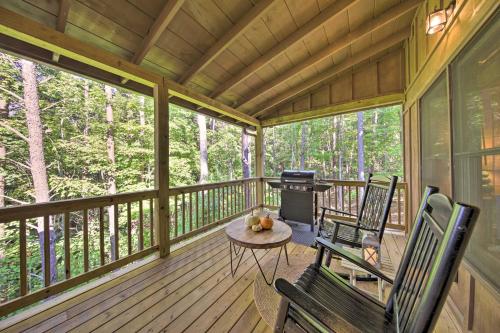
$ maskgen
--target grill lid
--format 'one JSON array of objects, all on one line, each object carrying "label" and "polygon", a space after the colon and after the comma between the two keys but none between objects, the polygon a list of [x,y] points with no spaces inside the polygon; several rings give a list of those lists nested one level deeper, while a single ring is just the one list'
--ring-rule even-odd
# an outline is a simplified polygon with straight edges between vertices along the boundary
[{"label": "grill lid", "polygon": [[284,182],[297,182],[310,183],[314,183],[315,179],[315,175],[316,173],[315,171],[293,170],[286,170],[282,172],[281,177],[281,181]]}]

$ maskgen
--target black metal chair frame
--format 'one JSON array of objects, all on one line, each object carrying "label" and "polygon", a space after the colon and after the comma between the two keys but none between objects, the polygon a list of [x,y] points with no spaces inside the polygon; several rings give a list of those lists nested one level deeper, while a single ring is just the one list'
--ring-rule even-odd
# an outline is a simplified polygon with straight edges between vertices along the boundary
[{"label": "black metal chair frame", "polygon": [[[373,332],[432,332],[441,311],[463,255],[479,212],[478,208],[458,203],[453,203],[435,187],[427,187],[418,211],[413,228],[405,249],[402,260],[394,281],[364,260],[322,238],[317,237],[318,249],[316,259],[293,285],[284,279],[275,280],[275,288],[282,296],[275,332],[350,332],[354,331]],[[322,265],[325,250],[331,251],[343,258],[354,263],[361,268],[393,285],[386,305],[361,290],[351,285]]]},{"label": "black metal chair frame", "polygon": [[[398,177],[393,175],[391,178],[383,177],[376,177],[369,173],[366,181],[364,191],[358,215],[343,211],[326,207],[321,207],[322,211],[317,236],[325,239],[329,239],[332,243],[340,243],[351,247],[358,248],[362,248],[362,242],[363,232],[370,232],[376,235],[380,244],[381,243],[386,225],[388,219],[395,190],[397,185]],[[356,224],[334,219],[330,222],[334,224],[332,233],[327,231],[325,217],[326,211],[330,211],[351,217],[356,217]],[[327,256],[327,265],[330,265],[331,255],[330,251]]]}]

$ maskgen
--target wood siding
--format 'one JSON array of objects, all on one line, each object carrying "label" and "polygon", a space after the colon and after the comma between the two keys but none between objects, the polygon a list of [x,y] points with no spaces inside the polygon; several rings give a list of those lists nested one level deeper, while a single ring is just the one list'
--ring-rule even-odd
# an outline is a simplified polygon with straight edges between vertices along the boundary
[{"label": "wood siding", "polygon": [[404,87],[404,50],[396,49],[378,58],[359,66],[353,71],[345,73],[301,96],[296,98],[285,104],[278,107],[262,119],[263,126],[269,126],[301,119],[308,119],[337,114],[373,107],[391,104],[402,103]]},{"label": "wood siding", "polygon": [[[411,35],[405,46],[406,89],[403,115],[405,179],[408,183],[410,195],[410,214],[414,217],[420,198],[420,125],[419,100],[439,75],[480,28],[498,7],[498,2],[487,0],[468,0],[457,1],[453,17],[445,30],[429,37],[425,33],[425,18],[429,11],[440,4],[438,0],[429,0],[419,7],[412,23]],[[450,309],[463,332],[496,332],[500,326],[500,296],[496,290],[486,282],[464,262],[458,272],[457,280],[451,288],[448,303]],[[448,6],[449,1],[445,0],[443,5]]]}]

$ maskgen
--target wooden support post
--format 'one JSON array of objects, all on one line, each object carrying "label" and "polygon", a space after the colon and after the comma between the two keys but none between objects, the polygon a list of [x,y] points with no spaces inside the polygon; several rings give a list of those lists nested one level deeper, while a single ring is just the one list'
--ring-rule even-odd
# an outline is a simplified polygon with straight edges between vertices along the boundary
[{"label": "wooden support post", "polygon": [[168,88],[164,77],[154,88],[155,112],[155,187],[158,191],[158,198],[155,207],[155,216],[154,221],[156,222],[155,231],[159,248],[160,257],[164,257],[168,255],[170,251],[169,211],[169,119]]},{"label": "wooden support post", "polygon": [[264,198],[263,193],[264,185],[263,181],[264,171],[264,158],[263,145],[264,141],[263,134],[263,130],[262,126],[257,126],[256,129],[255,147],[256,163],[256,177],[258,178],[257,183],[256,189],[257,203],[258,206],[263,206],[264,202],[263,200]]}]

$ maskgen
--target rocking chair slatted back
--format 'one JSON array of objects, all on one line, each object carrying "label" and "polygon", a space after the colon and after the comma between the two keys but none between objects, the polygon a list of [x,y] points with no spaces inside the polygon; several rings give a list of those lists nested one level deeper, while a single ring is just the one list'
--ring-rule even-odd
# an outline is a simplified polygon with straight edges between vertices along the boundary
[{"label": "rocking chair slatted back", "polygon": [[427,187],[415,221],[414,227],[406,247],[402,262],[398,271],[385,313],[389,317],[394,315],[400,332],[425,332],[426,328],[433,327],[435,317],[432,311],[438,311],[442,306],[451,283],[464,251],[466,242],[465,238],[471,235],[465,232],[471,227],[477,216],[478,210],[472,207],[459,204],[452,204],[445,195],[437,193],[438,189],[433,187]]},{"label": "rocking chair slatted back", "polygon": [[390,207],[398,178],[399,177],[394,176],[390,178],[386,177],[375,177],[369,174],[367,180],[364,190],[364,193],[357,222],[359,226],[370,229],[378,230],[377,235],[380,241],[382,239],[384,230],[390,211]]}]

